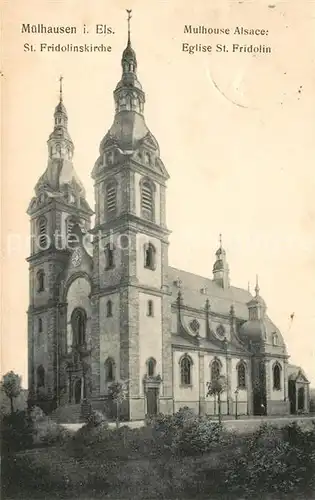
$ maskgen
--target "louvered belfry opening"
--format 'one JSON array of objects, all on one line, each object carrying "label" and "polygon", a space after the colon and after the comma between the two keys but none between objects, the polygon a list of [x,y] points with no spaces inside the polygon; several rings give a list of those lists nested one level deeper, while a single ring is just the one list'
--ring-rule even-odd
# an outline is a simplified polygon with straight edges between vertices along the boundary
[{"label": "louvered belfry opening", "polygon": [[116,197],[117,192],[116,190],[116,186],[114,183],[110,183],[107,187],[106,189],[107,207],[107,212],[111,213],[115,212],[116,208]]},{"label": "louvered belfry opening", "polygon": [[153,219],[153,196],[152,189],[151,185],[147,182],[142,183],[142,199],[141,201],[143,216],[151,220]]}]

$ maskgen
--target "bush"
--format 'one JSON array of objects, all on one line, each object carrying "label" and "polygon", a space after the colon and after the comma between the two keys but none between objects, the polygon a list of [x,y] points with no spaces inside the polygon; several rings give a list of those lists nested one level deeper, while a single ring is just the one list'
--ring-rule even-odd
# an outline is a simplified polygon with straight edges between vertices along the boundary
[{"label": "bush", "polygon": [[92,411],[88,417],[87,420],[87,425],[91,427],[93,427],[97,426],[101,424],[103,425],[103,427],[107,425],[108,427],[108,422],[106,416],[101,412],[96,410],[92,410]]},{"label": "bush", "polygon": [[213,449],[213,446],[218,444],[221,440],[222,428],[221,424],[204,417],[195,417],[195,419],[189,422],[179,430],[173,444],[175,451],[183,455],[196,455],[209,452]]},{"label": "bush", "polygon": [[315,465],[315,425],[313,431],[303,431],[294,423],[279,431],[269,426],[264,425],[247,441],[244,453],[235,460],[226,472],[226,479],[231,490],[240,494],[254,495],[258,491],[262,493],[288,494],[293,492],[297,493],[314,487]]},{"label": "bush", "polygon": [[14,413],[1,416],[1,434],[2,452],[7,453],[32,447],[33,441],[33,422],[26,411],[15,411]]},{"label": "bush", "polygon": [[67,441],[72,437],[71,433],[65,428],[52,420],[48,416],[34,422],[34,444],[37,445],[41,444],[43,445],[50,446],[58,444],[63,444]]},{"label": "bush", "polygon": [[151,422],[152,430],[152,434],[156,444],[160,448],[168,449],[170,452],[188,455],[194,455],[208,452],[212,449],[213,445],[219,443],[222,432],[222,426],[220,423],[213,421],[207,417],[198,416],[189,407],[184,407],[173,415],[159,415]]},{"label": "bush", "polygon": [[41,408],[37,406],[32,406],[29,412],[29,415],[32,421],[35,422],[40,421],[46,418],[46,415]]}]

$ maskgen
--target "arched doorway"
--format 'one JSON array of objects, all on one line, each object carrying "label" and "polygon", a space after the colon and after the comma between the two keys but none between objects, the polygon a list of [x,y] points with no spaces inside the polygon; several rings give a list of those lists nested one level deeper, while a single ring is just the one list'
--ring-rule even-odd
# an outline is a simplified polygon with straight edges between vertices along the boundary
[{"label": "arched doorway", "polygon": [[298,410],[304,410],[304,404],[305,398],[304,387],[300,387],[298,390]]},{"label": "arched doorway", "polygon": [[81,395],[82,387],[82,383],[81,379],[79,379],[75,382],[74,389],[74,395],[75,403],[78,404],[81,402]]}]

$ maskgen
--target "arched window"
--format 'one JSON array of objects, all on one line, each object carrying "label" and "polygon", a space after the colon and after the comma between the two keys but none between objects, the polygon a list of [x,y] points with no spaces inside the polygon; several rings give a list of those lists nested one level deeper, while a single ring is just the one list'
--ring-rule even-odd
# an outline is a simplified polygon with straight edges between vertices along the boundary
[{"label": "arched window", "polygon": [[115,380],[115,363],[113,359],[112,358],[108,358],[105,362],[105,381],[107,382],[111,382]]},{"label": "arched window", "polygon": [[106,155],[107,165],[112,165],[114,162],[114,152],[112,151],[108,151]]},{"label": "arched window", "polygon": [[155,269],[156,255],[156,251],[154,246],[150,243],[144,246],[144,267],[149,269],[154,270]]},{"label": "arched window", "polygon": [[110,182],[106,187],[106,201],[107,213],[110,214],[114,213],[116,210],[117,194],[117,190],[116,183],[114,182]]},{"label": "arched window", "polygon": [[41,364],[37,369],[37,386],[38,388],[43,387],[45,387],[45,370],[43,366]]},{"label": "arched window", "polygon": [[277,346],[278,344],[278,337],[277,333],[274,332],[272,335],[272,342],[273,346]]},{"label": "arched window", "polygon": [[275,363],[273,367],[273,388],[276,390],[280,390],[281,388],[281,366],[277,363]]},{"label": "arched window", "polygon": [[107,317],[112,317],[112,302],[113,301],[109,300],[108,299],[106,307],[107,309]]},{"label": "arched window", "polygon": [[219,379],[221,371],[221,364],[219,360],[218,359],[214,359],[211,365],[211,380],[212,382]]},{"label": "arched window", "polygon": [[144,159],[146,164],[150,164],[151,162],[151,158],[149,153],[148,152],[144,152]]},{"label": "arched window", "polygon": [[115,267],[114,260],[114,251],[115,247],[110,243],[108,243],[105,248],[105,268],[106,270],[111,269]]},{"label": "arched window", "polygon": [[37,292],[41,292],[45,290],[45,273],[42,269],[38,271],[36,276],[37,284]]},{"label": "arched window", "polygon": [[141,185],[141,204],[142,216],[147,219],[152,220],[154,219],[154,204],[153,187],[150,182],[146,181],[144,181]]},{"label": "arched window", "polygon": [[191,372],[192,368],[192,362],[191,358],[187,355],[185,355],[185,356],[181,358],[180,365],[180,367],[181,385],[192,385],[192,376]]},{"label": "arched window", "polygon": [[254,308],[253,310],[253,308],[249,310],[249,319],[252,321],[254,321],[258,319],[258,313],[257,309]]},{"label": "arched window", "polygon": [[76,308],[73,312],[71,318],[71,322],[73,333],[74,344],[77,345],[83,345],[85,344],[86,334],[86,320],[87,320],[85,311],[79,308]]},{"label": "arched window", "polygon": [[75,204],[76,200],[76,199],[75,195],[71,192],[69,192],[68,197],[68,199],[69,203],[74,204]]},{"label": "arched window", "polygon": [[47,221],[45,217],[41,217],[38,222],[38,245],[40,250],[44,250],[48,248],[47,228]]},{"label": "arched window", "polygon": [[246,368],[244,362],[241,361],[237,366],[237,384],[238,388],[243,389],[246,387]]},{"label": "arched window", "polygon": [[41,333],[43,330],[43,323],[42,318],[38,318],[38,333]]},{"label": "arched window", "polygon": [[74,227],[77,222],[75,218],[73,217],[69,217],[66,222],[66,225],[67,239],[65,247],[68,248],[73,248],[78,241],[78,239],[76,235],[75,235],[73,231]]},{"label": "arched window", "polygon": [[154,315],[154,304],[152,300],[148,300],[147,307],[147,316],[149,316],[153,317]]}]

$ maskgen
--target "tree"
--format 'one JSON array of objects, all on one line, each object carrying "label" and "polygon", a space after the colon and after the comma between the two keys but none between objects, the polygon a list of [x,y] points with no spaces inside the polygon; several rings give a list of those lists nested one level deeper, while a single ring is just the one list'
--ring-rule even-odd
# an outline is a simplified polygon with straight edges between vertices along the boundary
[{"label": "tree", "polygon": [[14,412],[14,407],[13,402],[14,398],[18,397],[20,394],[22,390],[21,383],[21,376],[20,376],[16,374],[12,371],[11,371],[6,374],[3,377],[1,385],[6,395],[10,400],[11,410],[11,414],[15,413]]},{"label": "tree", "polygon": [[219,422],[221,423],[221,395],[222,393],[225,389],[227,384],[226,379],[224,376],[218,376],[220,377],[216,378],[210,382],[207,382],[207,387],[208,389],[207,396],[212,396],[217,397],[218,403]]},{"label": "tree", "polygon": [[120,381],[113,382],[109,387],[109,393],[112,399],[116,404],[116,425],[117,429],[119,428],[120,410],[122,404],[125,399],[127,399],[128,393],[128,381],[126,380],[118,380]]}]

